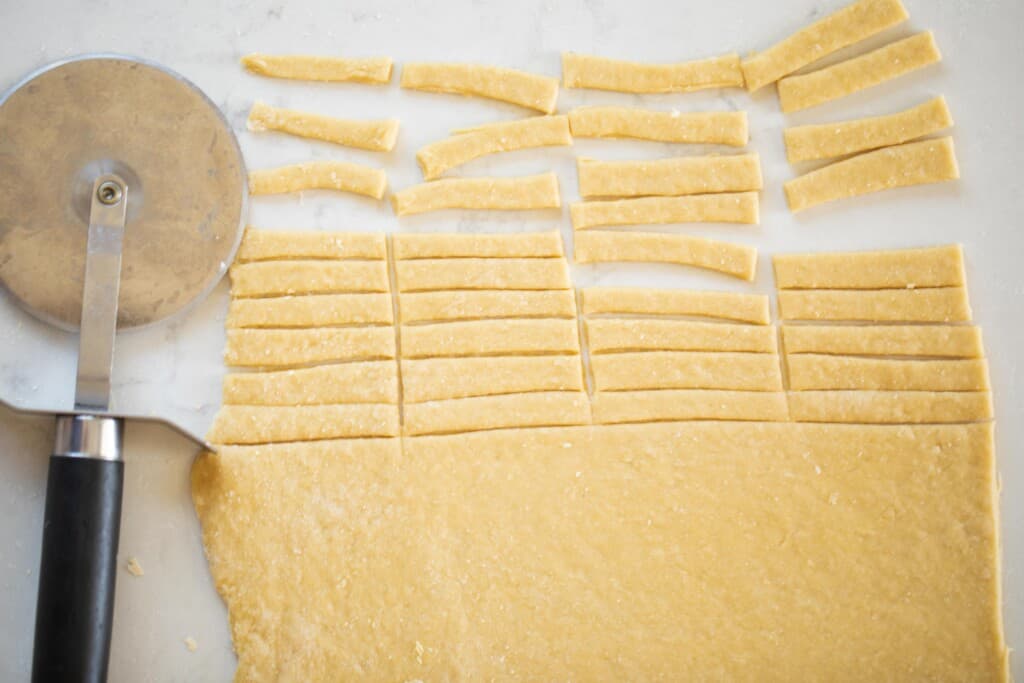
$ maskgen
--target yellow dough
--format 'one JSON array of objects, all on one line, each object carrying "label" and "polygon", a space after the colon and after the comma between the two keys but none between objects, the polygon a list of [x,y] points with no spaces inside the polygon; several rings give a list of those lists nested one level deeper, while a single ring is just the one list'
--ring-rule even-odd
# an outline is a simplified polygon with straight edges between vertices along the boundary
[{"label": "yellow dough", "polygon": [[541,391],[583,391],[581,358],[577,355],[567,356],[524,356],[445,358],[402,360],[403,399],[407,404],[411,403],[477,396],[522,393]]},{"label": "yellow dough", "polygon": [[404,434],[411,435],[439,434],[518,427],[581,425],[590,423],[590,405],[586,394],[582,392],[535,392],[533,393],[484,396],[408,404],[404,408]]},{"label": "yellow dough", "polygon": [[789,163],[838,157],[910,141],[953,126],[953,121],[944,98],[940,96],[906,110],[889,115],[823,124],[798,126],[785,129],[783,133]]},{"label": "yellow dough", "polygon": [[423,147],[415,155],[426,181],[436,179],[450,169],[487,155],[523,149],[551,146],[567,146],[572,144],[568,118],[564,115],[531,117],[513,121],[505,121],[481,126],[461,132],[452,137]]},{"label": "yellow dough", "polygon": [[574,254],[576,263],[594,263],[628,261],[668,263],[693,266],[715,271],[750,281],[754,278],[757,255],[756,249],[745,245],[677,234],[597,231],[582,231],[574,235]]},{"label": "yellow dough", "polygon": [[766,325],[770,322],[768,297],[764,295],[727,292],[611,287],[590,287],[580,290],[582,312],[586,315],[607,314],[661,315],[684,316],[731,320]]},{"label": "yellow dough", "polygon": [[756,90],[845,47],[855,44],[906,20],[909,15],[899,0],[859,0],[852,4],[804,28],[769,48],[743,60],[742,65],[746,86],[750,91]]},{"label": "yellow dough", "polygon": [[682,196],[676,197],[644,197],[616,200],[579,202],[570,205],[570,212],[573,228],[577,230],[607,226],[710,222],[757,224],[759,220],[759,201],[757,192],[741,192]]},{"label": "yellow dough", "polygon": [[289,79],[316,81],[341,82],[354,82],[374,84],[385,84],[391,80],[392,62],[390,57],[368,58],[349,58],[296,55],[270,55],[254,53],[242,58],[241,62],[251,72],[266,76]]},{"label": "yellow dough", "polygon": [[801,391],[788,393],[789,409],[793,420],[806,422],[859,423],[944,423],[978,421],[992,418],[991,394],[986,391],[977,392],[963,391],[936,392],[925,391]]},{"label": "yellow dough", "polygon": [[428,234],[402,233],[393,235],[394,258],[399,259],[448,258],[500,258],[559,257],[564,256],[564,249],[560,231],[496,234],[460,233]]},{"label": "yellow dough", "polygon": [[471,95],[508,102],[549,114],[556,110],[558,91],[558,79],[500,67],[459,63],[406,63],[402,69],[400,82],[402,88],[444,93]]},{"label": "yellow dough", "polygon": [[787,325],[782,327],[782,342],[786,353],[816,353],[885,356],[918,356],[974,358],[983,356],[980,328],[968,326],[932,325],[834,326]]},{"label": "yellow dough", "polygon": [[278,131],[297,136],[330,142],[346,146],[375,151],[389,151],[394,148],[399,130],[399,123],[398,119],[374,120],[356,120],[337,118],[306,112],[272,107],[258,101],[251,108],[247,122],[250,131]]},{"label": "yellow dough", "polygon": [[790,113],[819,105],[876,85],[940,61],[941,56],[931,32],[927,31],[889,44],[867,53],[825,68],[802,75],[790,76],[779,81],[778,86],[779,100],[783,112]]},{"label": "yellow dough", "polygon": [[277,367],[336,361],[383,359],[395,357],[395,331],[389,327],[355,327],[349,328],[275,329],[228,329],[224,358],[227,365],[241,367]]},{"label": "yellow dough", "polygon": [[987,362],[983,359],[949,360],[903,360],[807,354],[793,354],[786,357],[790,387],[793,391],[838,389],[937,391],[977,391],[989,389]]},{"label": "yellow dough", "polygon": [[779,289],[873,289],[963,286],[965,282],[962,247],[958,244],[934,247],[873,251],[774,255],[773,262],[776,284]]},{"label": "yellow dough", "polygon": [[650,350],[699,351],[737,351],[767,353],[778,353],[775,329],[767,326],[741,325],[729,323],[663,319],[617,319],[597,318],[585,321],[587,345],[591,353]]},{"label": "yellow dough", "polygon": [[778,292],[779,316],[785,320],[819,320],[897,322],[969,322],[972,316],[965,287],[939,287],[931,288],[865,290],[787,290]]},{"label": "yellow dough", "polygon": [[679,157],[642,161],[600,161],[581,157],[577,161],[580,195],[585,198],[594,197],[629,197],[651,195],[673,196],[695,194],[760,190],[763,185],[759,158],[756,153],[731,155]]},{"label": "yellow dough", "polygon": [[402,323],[431,322],[472,319],[549,317],[554,318],[576,318],[575,302],[572,290],[526,291],[507,290],[491,291],[475,291],[409,292],[399,296],[399,318]]},{"label": "yellow dough", "polygon": [[786,395],[780,392],[706,390],[666,390],[598,392],[593,398],[592,408],[594,424],[635,423],[684,420],[734,420],[757,421],[786,421],[788,417]]},{"label": "yellow dough", "polygon": [[397,365],[393,360],[334,364],[286,371],[233,373],[225,376],[223,386],[223,404],[290,406],[351,403],[398,403],[397,383],[398,375]]},{"label": "yellow dough", "polygon": [[345,404],[341,405],[284,406],[252,406],[226,405],[218,412],[207,438],[212,444],[250,444],[355,437],[396,436],[398,432],[398,406],[387,404]]},{"label": "yellow dough", "polygon": [[381,199],[387,186],[387,178],[383,170],[346,162],[332,161],[313,161],[304,163],[268,169],[257,170],[249,172],[249,190],[251,195],[263,195],[287,193],[316,189],[343,191]]},{"label": "yellow dough", "polygon": [[443,290],[532,290],[569,289],[571,285],[567,264],[564,258],[491,259],[487,258],[464,258],[460,259],[426,259],[396,262],[395,267],[398,290],[404,292]]},{"label": "yellow dough", "polygon": [[386,261],[299,260],[293,261],[279,260],[239,264],[231,267],[229,272],[231,281],[231,296],[239,297],[350,292],[388,292],[390,287]]},{"label": "yellow dough", "polygon": [[612,391],[658,389],[724,389],[750,391],[782,391],[782,385],[779,358],[773,354],[717,352],[650,351],[631,353],[597,354],[590,359],[596,390],[601,391]]},{"label": "yellow dough", "polygon": [[353,294],[336,294],[234,299],[230,301],[225,326],[231,328],[313,327],[359,324],[391,324],[393,320],[393,309],[390,295],[385,293]]},{"label": "yellow dough", "polygon": [[556,353],[579,353],[578,327],[575,320],[555,319],[520,319],[516,320],[480,320],[447,322],[425,325],[403,326],[401,330],[401,351],[403,358],[446,357],[485,355],[502,355]]},{"label": "yellow dough", "polygon": [[286,259],[359,259],[382,260],[386,258],[386,244],[384,234],[295,231],[279,231],[251,228],[246,229],[236,256],[236,262],[241,263],[256,261]]},{"label": "yellow dough", "polygon": [[747,144],[749,136],[746,111],[687,112],[654,110],[612,106],[587,106],[571,110],[567,116],[572,136],[590,138],[628,138],[667,142],[711,144],[717,144],[741,147]]},{"label": "yellow dough", "polygon": [[612,59],[563,51],[562,58],[562,76],[565,87],[607,90],[634,93],[662,93],[685,92],[709,88],[743,87],[743,78],[738,54],[729,54],[705,59],[669,64],[650,64]]},{"label": "yellow dough", "polygon": [[396,215],[402,216],[447,209],[506,210],[529,210],[561,207],[557,176],[551,172],[541,175],[514,177],[483,177],[442,179],[410,187],[392,194],[392,203]]}]

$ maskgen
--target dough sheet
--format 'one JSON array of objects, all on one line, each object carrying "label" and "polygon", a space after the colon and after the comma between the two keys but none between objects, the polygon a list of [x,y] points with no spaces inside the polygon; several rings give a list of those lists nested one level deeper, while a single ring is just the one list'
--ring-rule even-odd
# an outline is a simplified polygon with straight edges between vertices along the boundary
[{"label": "dough sheet", "polygon": [[666,389],[718,389],[777,392],[783,390],[779,359],[775,354],[717,352],[649,351],[606,354],[595,354],[590,360],[596,391],[607,391]]},{"label": "dough sheet", "polygon": [[779,254],[772,256],[776,285],[780,289],[877,289],[963,286],[965,282],[962,247],[958,244],[933,247],[874,251],[792,254]]},{"label": "dough sheet", "polygon": [[245,232],[236,255],[236,264],[257,261],[287,259],[355,259],[386,260],[386,247],[385,238],[383,234],[268,230],[249,227]]},{"label": "dough sheet", "polygon": [[599,197],[631,197],[651,195],[672,196],[696,194],[760,190],[763,186],[759,157],[756,153],[681,157],[634,161],[603,161],[580,157],[577,162],[580,195],[584,198]]},{"label": "dough sheet", "polygon": [[434,92],[477,96],[512,103],[547,114],[553,113],[557,107],[558,79],[501,67],[460,63],[407,63],[403,65],[400,82],[402,88]]},{"label": "dough sheet", "polygon": [[980,391],[989,389],[988,370],[985,359],[927,360],[904,360],[809,354],[787,354],[789,386],[792,391],[843,389],[898,391]]},{"label": "dough sheet", "polygon": [[372,151],[390,151],[394,148],[399,130],[399,121],[395,119],[371,120],[355,120],[331,117],[313,113],[273,107],[257,100],[251,108],[247,121],[248,129],[254,131],[278,131],[301,137],[309,138]]},{"label": "dough sheet", "polygon": [[571,110],[567,116],[572,136],[587,138],[627,138],[666,142],[704,144],[717,144],[741,147],[747,144],[749,138],[747,113],[742,111],[682,112],[676,110],[666,111],[614,106],[585,106]]},{"label": "dough sheet", "polygon": [[574,235],[574,257],[576,263],[633,262],[654,262],[693,266],[719,272],[749,281],[754,279],[757,255],[756,249],[746,245],[678,234],[634,232],[582,231]]},{"label": "dough sheet", "polygon": [[678,93],[710,88],[743,87],[743,79],[739,56],[733,53],[710,58],[670,64],[652,64],[618,60],[569,52],[562,52],[562,78],[566,88],[583,88],[635,93]]},{"label": "dough sheet", "polygon": [[399,318],[402,323],[433,322],[456,320],[500,318],[576,318],[576,306],[572,290],[552,290],[530,291],[506,290],[489,291],[485,290],[467,290],[465,291],[413,292],[402,293],[399,297]]},{"label": "dough sheet", "polygon": [[393,360],[335,364],[281,371],[232,373],[225,376],[223,384],[223,404],[286,406],[356,403],[381,403],[398,404],[398,367]]},{"label": "dough sheet", "polygon": [[235,298],[230,301],[225,326],[231,328],[317,327],[359,324],[393,324],[393,314],[391,296],[385,293],[356,293],[273,297],[265,298]]},{"label": "dough sheet", "polygon": [[927,325],[837,326],[784,325],[781,330],[783,347],[786,353],[814,353],[883,356],[919,356],[961,358],[977,358],[983,355],[980,328],[972,326]]},{"label": "dough sheet", "polygon": [[570,212],[573,228],[577,230],[607,226],[715,222],[747,224],[757,224],[759,220],[759,203],[757,191],[733,193],[703,194],[673,197],[643,197],[615,200],[579,202],[570,204]]},{"label": "dough sheet", "polygon": [[446,357],[485,355],[550,354],[579,353],[578,327],[575,320],[561,319],[509,319],[444,322],[424,325],[406,326],[401,327],[401,353],[403,358]]},{"label": "dough sheet", "polygon": [[768,297],[765,295],[725,292],[643,288],[639,287],[588,287],[580,290],[582,311],[584,315],[607,314],[646,315],[669,315],[732,320],[763,325],[767,325],[770,321]]},{"label": "dough sheet", "polygon": [[501,259],[479,258],[461,258],[457,259],[425,259],[406,261],[399,261],[395,263],[397,286],[400,292],[410,292],[440,290],[535,290],[568,289],[572,286],[565,258],[515,258]]},{"label": "dough sheet", "polygon": [[716,322],[701,322],[685,320],[655,319],[593,318],[585,321],[588,349],[592,353],[652,350],[693,351],[733,351],[763,353],[778,353],[776,331],[774,327]]},{"label": "dough sheet", "polygon": [[542,391],[580,391],[584,390],[582,361],[579,355],[561,356],[519,356],[407,359],[401,361],[404,403],[411,403],[477,396],[523,393]]},{"label": "dough sheet", "polygon": [[404,434],[409,436],[433,434],[452,433],[519,427],[560,426],[589,424],[591,419],[589,400],[585,392],[536,392],[530,393],[475,397],[407,404],[404,407]]},{"label": "dough sheet", "polygon": [[897,322],[969,322],[972,316],[965,287],[863,290],[785,290],[777,292],[780,317],[784,320],[819,320]]},{"label": "dough sheet", "polygon": [[270,367],[289,366],[336,361],[395,358],[395,335],[392,327],[377,326],[371,327],[289,329],[228,329],[227,333],[224,359],[227,366],[246,367]]},{"label": "dough sheet", "polygon": [[466,233],[396,233],[392,238],[394,257],[399,260],[431,258],[518,258],[541,257],[563,257],[565,253],[560,232],[555,230],[544,232],[496,234]]},{"label": "dough sheet", "polygon": [[923,391],[873,391],[839,390],[835,391],[801,391],[788,393],[790,415],[794,421],[807,422],[846,423],[951,423],[990,420],[993,416],[991,395],[988,391],[953,391],[945,392]]},{"label": "dough sheet", "polygon": [[388,57],[366,58],[350,58],[297,55],[272,55],[253,53],[243,57],[241,63],[251,72],[265,76],[298,80],[340,82],[356,82],[372,84],[385,84],[391,81],[392,59]]},{"label": "dough sheet", "polygon": [[710,420],[788,421],[786,394],[779,392],[709,390],[666,390],[597,392],[592,399],[593,420],[595,424],[637,423],[669,421]]},{"label": "dough sheet", "polygon": [[381,199],[387,186],[387,179],[384,170],[347,162],[320,160],[274,168],[257,170],[249,172],[249,191],[251,195],[264,195],[288,193],[319,189],[342,191]]},{"label": "dough sheet", "polygon": [[231,292],[232,297],[246,297],[355,292],[388,292],[390,288],[387,263],[383,261],[295,260],[279,260],[237,264],[230,268]]},{"label": "dough sheet", "polygon": [[504,210],[527,210],[559,208],[561,204],[557,176],[550,172],[540,175],[516,177],[480,177],[443,179],[409,187],[392,195],[392,203],[396,215],[402,216],[447,209]]},{"label": "dough sheet", "polygon": [[251,444],[359,437],[394,436],[398,434],[398,407],[392,404],[345,404],[341,405],[261,406],[225,405],[218,411],[207,438],[211,444]]}]

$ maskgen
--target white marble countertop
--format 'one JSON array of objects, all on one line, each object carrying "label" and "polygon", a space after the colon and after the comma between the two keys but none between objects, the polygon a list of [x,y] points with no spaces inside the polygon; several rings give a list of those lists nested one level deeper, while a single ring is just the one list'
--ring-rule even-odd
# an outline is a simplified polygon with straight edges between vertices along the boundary
[{"label": "white marble countertop", "polygon": [[[1019,30],[1024,24],[1024,4],[1013,0],[905,0],[912,21],[867,43],[872,47],[917,30],[932,29],[945,58],[942,64],[831,104],[784,118],[771,87],[751,97],[739,90],[648,97],[585,91],[563,91],[560,109],[586,103],[633,104],[687,110],[718,108],[749,110],[752,149],[761,154],[765,180],[761,227],[689,226],[684,232],[747,242],[762,249],[757,279],[752,285],[684,268],[623,266],[573,267],[577,285],[600,282],[771,292],[770,253],[792,251],[884,248],[962,242],[966,250],[970,294],[976,321],[983,327],[994,387],[1002,494],[1005,614],[1010,647],[1024,644],[1024,465],[1013,448],[1024,441],[1024,393],[1018,360],[1024,341],[1022,260],[1024,256],[1024,178],[1019,169],[1024,150],[1018,118],[1024,102],[1018,76],[1024,69]],[[220,105],[237,131],[250,168],[295,162],[312,157],[345,159],[386,167],[391,187],[402,188],[421,179],[412,155],[420,145],[446,136],[451,128],[523,114],[518,108],[485,101],[400,91],[395,80],[389,87],[288,82],[249,76],[238,65],[239,56],[252,51],[391,56],[397,61],[452,60],[499,64],[558,76],[563,49],[648,61],[676,61],[764,47],[845,0],[716,0],[712,2],[581,0],[440,0],[430,3],[377,0],[117,2],[107,0],[0,3],[0,90],[38,66],[78,53],[101,51],[139,55],[166,64],[195,82]],[[160,427],[129,426],[122,558],[138,557],[146,575],[119,574],[111,681],[227,681],[234,667],[224,609],[211,586],[188,490],[188,474],[194,452],[188,441]],[[903,190],[789,215],[780,185],[794,173],[784,159],[782,126],[897,111],[936,94],[945,94],[957,125],[953,132],[962,174],[959,183]],[[227,286],[223,282],[207,301],[171,324],[119,337],[113,392],[116,407],[164,415],[203,433],[218,406]],[[0,411],[0,632],[0,680],[24,680],[29,670],[46,461],[53,423]],[[250,222],[261,227],[372,231],[514,231],[558,227],[571,245],[568,211],[498,216],[472,212],[431,214],[398,221],[386,203],[323,193],[255,199]],[[0,296],[0,396],[27,407],[69,406],[73,390],[75,338],[38,323]],[[398,116],[403,123],[397,148],[385,155],[245,131],[245,115],[253,100],[356,118]],[[459,170],[467,175],[535,173],[554,168],[561,179],[564,203],[576,200],[575,155],[633,159],[702,151],[657,143],[578,141],[575,147],[521,152],[479,160]],[[190,654],[182,642],[194,636],[200,647]],[[1024,670],[1017,653],[1014,670]]]}]

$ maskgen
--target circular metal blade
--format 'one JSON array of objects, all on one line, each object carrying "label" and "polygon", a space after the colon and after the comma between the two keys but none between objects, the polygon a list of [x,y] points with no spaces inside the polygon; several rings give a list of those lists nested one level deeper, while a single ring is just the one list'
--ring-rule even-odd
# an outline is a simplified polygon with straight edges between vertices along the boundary
[{"label": "circular metal blade", "polygon": [[246,170],[234,135],[218,108],[195,86],[177,74],[154,64],[120,56],[96,55],[51,65],[29,76],[0,99],[0,281],[25,308],[42,319],[67,329],[77,329],[80,321],[87,231],[93,180],[104,173],[115,173],[128,182],[128,199],[122,263],[118,321],[119,328],[144,325],[174,315],[210,291],[225,272],[241,237],[247,206]]}]

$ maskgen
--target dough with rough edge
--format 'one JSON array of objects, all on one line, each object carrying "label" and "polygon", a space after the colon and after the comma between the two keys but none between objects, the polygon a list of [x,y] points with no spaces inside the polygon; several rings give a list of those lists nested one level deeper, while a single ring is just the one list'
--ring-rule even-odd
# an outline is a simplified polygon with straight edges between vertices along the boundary
[{"label": "dough with rough edge", "polygon": [[397,286],[400,292],[408,292],[442,290],[536,290],[571,289],[571,283],[567,263],[564,258],[491,259],[487,258],[465,258],[461,259],[425,259],[395,262]]},{"label": "dough with rough edge", "polygon": [[301,329],[227,329],[224,361],[228,366],[244,367],[276,367],[340,361],[386,359],[395,358],[395,334],[391,327],[378,326],[372,327],[317,328]]},{"label": "dough with rough edge", "polygon": [[267,169],[254,170],[249,173],[249,191],[251,195],[266,195],[298,192],[306,190],[337,190],[381,199],[387,186],[387,177],[383,170],[346,162],[321,160]]},{"label": "dough with rough edge", "polygon": [[223,378],[223,404],[296,406],[350,403],[398,403],[398,367],[393,360],[335,364],[283,371],[230,373]]},{"label": "dough with rough edge", "polygon": [[404,260],[430,258],[518,258],[561,257],[565,255],[561,234],[557,231],[493,234],[467,233],[400,233],[393,236],[392,240],[395,259]]},{"label": "dough with rough edge", "polygon": [[929,360],[906,360],[837,356],[818,354],[793,354],[786,357],[790,389],[794,391],[844,389],[899,391],[980,391],[989,389],[988,368],[985,359]]},{"label": "dough with rough edge", "polygon": [[933,325],[831,326],[786,325],[781,328],[783,346],[786,353],[815,353],[884,356],[919,356],[973,358],[981,357],[983,352],[980,328],[972,326]]},{"label": "dough with rough edge", "polygon": [[611,59],[597,56],[562,52],[562,76],[565,87],[594,89],[633,93],[678,93],[710,88],[743,87],[743,76],[738,55],[733,53],[710,58],[670,64],[653,64]]},{"label": "dough with rough edge", "polygon": [[250,444],[358,437],[397,436],[399,427],[398,408],[392,404],[344,404],[337,405],[275,406],[255,406],[225,405],[218,411],[207,437],[211,444]]},{"label": "dough with rough edge", "polygon": [[762,325],[770,323],[769,302],[767,295],[726,292],[660,289],[633,287],[588,287],[580,290],[582,311],[584,315],[607,314],[632,315],[660,315],[683,316],[731,320]]},{"label": "dough with rough edge", "polygon": [[299,328],[361,324],[393,324],[393,310],[390,293],[355,293],[272,297],[266,298],[235,298],[230,301],[225,324],[226,328]]},{"label": "dough with rough edge", "polygon": [[433,322],[460,320],[502,318],[576,318],[576,306],[572,290],[523,291],[513,290],[498,291],[476,290],[471,291],[413,292],[402,293],[399,297],[399,318],[402,323]]},{"label": "dough with rough edge", "polygon": [[964,286],[965,282],[963,255],[961,244],[931,247],[875,251],[845,252],[773,255],[773,263],[776,285],[780,289],[875,289]]},{"label": "dough with rough edge", "polygon": [[516,427],[527,427],[581,425],[590,423],[590,405],[586,392],[536,392],[532,393],[476,397],[405,404],[403,432],[407,436],[475,431]]},{"label": "dough with rough edge", "polygon": [[665,390],[599,392],[594,395],[592,407],[594,424],[637,423],[671,421],[708,420],[788,421],[786,394],[780,392],[708,390]]},{"label": "dough with rough edge", "polygon": [[482,177],[441,179],[409,187],[392,195],[392,204],[397,217],[446,209],[501,210],[530,210],[559,208],[561,204],[557,176],[550,172],[545,174],[517,177]]},{"label": "dough with rough edge", "polygon": [[245,232],[236,255],[236,263],[270,260],[293,259],[357,259],[386,260],[386,245],[385,236],[381,234],[307,231],[284,231],[268,230],[249,227]]},{"label": "dough with rough edge", "polygon": [[512,103],[547,114],[553,113],[557,107],[558,79],[503,67],[460,63],[407,63],[403,65],[400,82],[402,88],[434,92],[477,96]]},{"label": "dough with rough edge", "polygon": [[776,329],[766,326],[746,325],[718,322],[701,322],[685,320],[657,319],[594,318],[585,321],[587,348],[593,353],[651,350],[700,351],[730,351],[764,353],[778,353]]},{"label": "dough with rough edge", "polygon": [[944,392],[924,391],[875,391],[839,390],[835,391],[797,391],[788,393],[789,409],[793,420],[802,422],[849,423],[949,423],[979,421],[991,419],[993,414],[991,395],[988,391],[955,391]]},{"label": "dough with rough edge", "polygon": [[580,355],[565,356],[520,356],[445,358],[401,360],[404,403],[411,403],[478,396],[549,391],[580,391],[584,389],[582,377],[583,370]]},{"label": "dough with rough edge", "polygon": [[744,192],[670,197],[645,197],[615,200],[578,202],[570,205],[570,212],[573,228],[577,230],[609,226],[712,222],[755,224],[759,223],[759,201],[757,192]]},{"label": "dough with rough edge", "polygon": [[301,137],[335,143],[341,145],[373,151],[390,151],[394,148],[399,130],[399,121],[395,119],[371,120],[356,120],[331,117],[313,113],[273,107],[257,100],[251,108],[247,121],[247,128],[252,131],[278,131]]},{"label": "dough with rough edge", "polygon": [[237,264],[230,268],[231,292],[232,297],[274,296],[302,294],[318,294],[352,292],[389,292],[390,286],[386,261],[293,260],[278,260]]},{"label": "dough with rough edge", "polygon": [[607,391],[666,389],[721,389],[751,391],[782,391],[782,383],[779,357],[773,354],[713,352],[649,351],[628,353],[596,354],[590,358],[596,391]]},{"label": "dough with rough edge", "polygon": [[446,357],[485,355],[550,354],[579,353],[578,327],[575,320],[557,319],[526,319],[504,320],[499,319],[447,322],[401,327],[401,353],[403,358]]},{"label": "dough with rough edge", "polygon": [[759,156],[755,153],[681,157],[649,160],[605,161],[583,158],[577,160],[580,195],[584,198],[600,197],[675,196],[682,195],[760,190],[763,186]]},{"label": "dough with rough edge", "polygon": [[576,263],[635,262],[654,262],[693,266],[722,273],[748,281],[754,279],[757,257],[756,248],[745,245],[677,234],[637,232],[581,231],[574,235],[574,258]]},{"label": "dough with rough edge", "polygon": [[971,320],[972,316],[965,287],[940,287],[934,288],[863,290],[783,290],[778,292],[779,313],[782,320],[817,320],[887,322],[966,322]]},{"label": "dough with rough edge", "polygon": [[392,59],[388,57],[366,58],[352,58],[297,55],[272,55],[253,53],[243,57],[241,62],[245,68],[254,73],[265,76],[288,79],[315,81],[340,82],[354,82],[372,84],[385,84],[391,81]]},{"label": "dough with rough edge", "polygon": [[666,142],[701,144],[717,144],[741,147],[747,144],[749,138],[747,113],[742,111],[682,112],[675,110],[668,111],[612,106],[585,106],[571,110],[567,116],[572,136],[587,138],[626,138]]}]

